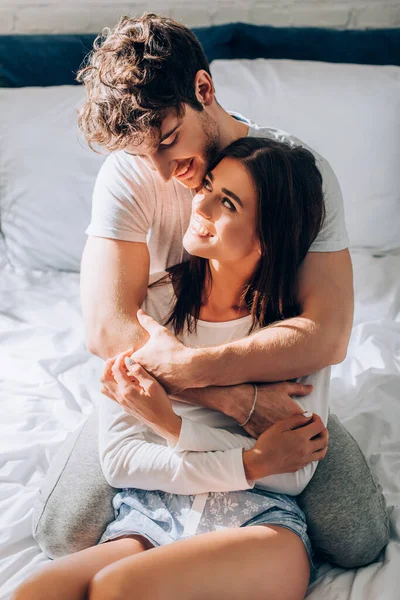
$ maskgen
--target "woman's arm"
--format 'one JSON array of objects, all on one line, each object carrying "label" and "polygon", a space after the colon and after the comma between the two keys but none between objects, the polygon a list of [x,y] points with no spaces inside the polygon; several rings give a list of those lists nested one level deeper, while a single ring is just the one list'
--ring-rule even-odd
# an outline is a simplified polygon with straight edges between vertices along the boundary
[{"label": "woman's arm", "polygon": [[221,492],[254,488],[254,482],[248,482],[245,476],[242,447],[238,446],[229,450],[212,452],[185,452],[177,453],[161,443],[161,438],[115,402],[105,397],[99,406],[99,452],[102,469],[106,479],[111,486],[118,488],[130,487],[148,490],[160,490],[171,493],[187,495],[216,491]]},{"label": "woman's arm", "polygon": [[[248,450],[254,446],[255,440],[240,434],[208,426],[183,417],[179,439],[174,443],[167,443],[175,452],[190,451],[214,451],[231,449],[239,445]],[[330,368],[328,367],[302,380],[303,384],[313,384],[313,391],[307,396],[302,398],[298,403],[303,409],[319,415],[326,427],[329,413],[329,400]],[[301,493],[311,479],[319,462],[315,461],[294,473],[288,473],[268,476],[256,481],[256,486],[272,491],[294,495]]]},{"label": "woman's arm", "polygon": [[[256,443],[254,439],[222,429],[216,429],[184,418],[185,426],[189,427],[192,433],[191,441],[184,442],[182,437],[182,444],[194,448],[214,449],[211,451],[175,451],[161,443],[160,437],[113,401],[104,399],[100,407],[99,416],[99,448],[101,465],[105,476],[110,485],[117,488],[130,487],[151,490],[158,489],[171,493],[188,495],[214,491],[233,491],[253,488],[256,482],[246,478],[243,450],[251,450]],[[317,464],[315,461],[297,472],[267,476],[257,481],[257,486],[273,491],[297,495],[303,490],[314,473]],[[307,398],[306,410],[310,410],[319,405],[318,398],[327,398],[327,393],[323,394],[329,387],[329,369],[323,371],[313,380],[314,390]],[[326,425],[328,409],[326,405],[322,420]]]}]

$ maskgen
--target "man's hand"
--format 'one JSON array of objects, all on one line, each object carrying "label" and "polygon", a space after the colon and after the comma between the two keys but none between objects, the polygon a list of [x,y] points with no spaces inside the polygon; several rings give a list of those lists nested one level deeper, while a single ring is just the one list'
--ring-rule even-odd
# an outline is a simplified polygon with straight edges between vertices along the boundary
[{"label": "man's hand", "polygon": [[[272,384],[258,384],[258,396],[254,412],[250,420],[244,428],[253,438],[257,439],[259,435],[276,422],[294,415],[303,413],[303,409],[290,396],[305,396],[312,392],[313,386],[297,383],[281,382]],[[254,397],[254,388],[252,384],[241,384],[236,386],[218,387],[214,386],[206,388],[187,389],[179,393],[171,394],[170,397],[178,401],[211,409],[222,413],[234,419],[240,424],[246,421],[252,406]]]},{"label": "man's hand", "polygon": [[[313,386],[298,383],[284,382],[269,384],[258,384],[258,395],[254,411],[250,420],[243,428],[256,440],[261,434],[275,423],[296,415],[302,415],[303,409],[290,396],[305,396],[312,392]],[[250,412],[254,398],[247,395],[246,401],[237,406],[233,406],[231,416],[237,420],[239,424],[245,422]]]},{"label": "man's hand", "polygon": [[243,460],[247,479],[252,481],[271,475],[295,472],[301,469],[311,462],[325,458],[328,446],[329,433],[327,429],[319,416],[315,414],[307,417],[302,414],[293,416],[288,419],[278,422],[261,435],[252,449],[243,453]]},{"label": "man's hand", "polygon": [[130,357],[146,369],[146,371],[155,377],[168,393],[177,393],[182,390],[189,387],[196,387],[196,382],[190,380],[190,365],[195,354],[194,349],[187,347],[178,340],[169,330],[158,323],[144,312],[143,310],[139,310],[136,315],[140,325],[146,330],[149,335],[148,341]]}]

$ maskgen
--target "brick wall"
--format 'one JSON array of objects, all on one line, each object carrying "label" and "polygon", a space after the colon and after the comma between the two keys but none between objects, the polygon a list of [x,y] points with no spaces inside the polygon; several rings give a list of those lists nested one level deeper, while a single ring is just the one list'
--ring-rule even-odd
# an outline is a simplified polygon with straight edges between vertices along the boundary
[{"label": "brick wall", "polygon": [[0,33],[75,33],[98,32],[105,26],[113,26],[121,15],[141,15],[146,10],[170,16],[192,27],[239,21],[257,24],[270,24],[276,26],[318,26],[344,29],[349,28],[354,29],[400,27],[400,0],[196,0],[157,0],[149,1],[133,0],[129,2],[118,0],[0,0]]}]

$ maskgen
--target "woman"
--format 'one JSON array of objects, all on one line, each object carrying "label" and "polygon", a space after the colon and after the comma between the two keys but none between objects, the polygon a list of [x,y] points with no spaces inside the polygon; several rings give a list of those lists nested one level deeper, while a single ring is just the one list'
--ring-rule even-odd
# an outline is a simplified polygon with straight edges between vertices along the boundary
[{"label": "woman", "polygon": [[[115,520],[109,525],[96,546],[55,561],[18,589],[14,598],[96,599],[133,598],[241,599],[251,594],[253,598],[302,599],[316,574],[304,517],[293,497],[304,489],[327,450],[327,435],[329,368],[312,376],[314,389],[295,416],[272,426],[256,440],[248,436],[237,422],[218,412],[170,399],[164,389],[139,365],[131,363],[130,350],[108,361],[102,392],[111,399],[100,406],[99,441],[102,467],[109,484],[122,489],[114,498]],[[321,226],[324,214],[322,179],[312,154],[304,149],[261,138],[240,138],[223,151],[193,200],[192,219],[183,241],[191,260],[156,276],[143,306],[154,319],[167,325],[184,343],[191,346],[216,345],[239,338],[299,312],[296,296],[297,271]],[[284,443],[290,444],[290,431],[312,421],[312,433],[304,442],[304,467],[296,473],[288,462],[286,473],[277,473],[273,463]],[[320,414],[304,413],[304,407]],[[257,400],[256,384],[253,406]]]}]

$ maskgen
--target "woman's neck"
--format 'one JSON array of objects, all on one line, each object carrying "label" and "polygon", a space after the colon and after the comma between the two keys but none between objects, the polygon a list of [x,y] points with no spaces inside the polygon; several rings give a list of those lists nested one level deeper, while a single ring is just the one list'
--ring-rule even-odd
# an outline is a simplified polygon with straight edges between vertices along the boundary
[{"label": "woman's neck", "polygon": [[201,307],[199,316],[201,320],[219,322],[228,321],[240,318],[250,314],[248,307],[240,301],[244,288],[250,279],[254,269],[252,269],[250,273],[246,273],[244,269],[241,270],[232,264],[224,265],[217,261],[209,260],[210,274],[207,275],[205,300]]}]

